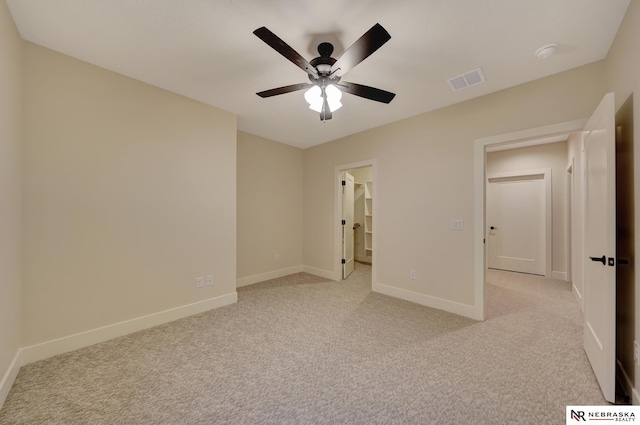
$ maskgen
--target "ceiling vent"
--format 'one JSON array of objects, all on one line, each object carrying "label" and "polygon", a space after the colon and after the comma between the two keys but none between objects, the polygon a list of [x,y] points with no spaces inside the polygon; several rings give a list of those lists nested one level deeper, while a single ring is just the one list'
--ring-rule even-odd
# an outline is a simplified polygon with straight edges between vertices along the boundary
[{"label": "ceiling vent", "polygon": [[459,76],[449,79],[448,82],[451,87],[454,91],[459,91],[475,85],[480,84],[486,81],[482,68],[477,68],[473,70]]}]

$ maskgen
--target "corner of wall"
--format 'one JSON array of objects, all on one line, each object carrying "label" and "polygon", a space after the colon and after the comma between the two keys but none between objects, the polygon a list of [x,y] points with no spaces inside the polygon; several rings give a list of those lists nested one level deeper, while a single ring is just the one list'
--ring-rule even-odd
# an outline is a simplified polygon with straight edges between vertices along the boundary
[{"label": "corner of wall", "polygon": [[404,289],[374,282],[372,291],[419,304],[424,306],[441,310],[480,321],[484,319],[482,312],[476,306],[464,304],[436,297],[411,291]]},{"label": "corner of wall", "polygon": [[22,365],[22,350],[20,349],[16,354],[8,369],[5,374],[0,381],[0,410],[5,402],[19,372]]},{"label": "corner of wall", "polygon": [[23,68],[22,55],[24,43],[20,36],[5,0],[0,0],[0,94],[0,109],[2,113],[0,117],[0,127],[2,131],[0,142],[0,197],[3,206],[0,221],[0,287],[0,409],[4,403],[21,367],[21,358],[20,341],[21,336],[22,234],[22,191],[23,179],[22,175],[23,135]]},{"label": "corner of wall", "polygon": [[236,279],[236,287],[241,287],[246,286],[260,282],[268,280],[274,279],[303,271],[303,265],[297,266],[281,269],[258,274],[243,277]]},{"label": "corner of wall", "polygon": [[340,274],[335,272],[322,269],[315,267],[304,265],[303,268],[303,272],[315,275],[326,279],[335,281],[340,280]]}]

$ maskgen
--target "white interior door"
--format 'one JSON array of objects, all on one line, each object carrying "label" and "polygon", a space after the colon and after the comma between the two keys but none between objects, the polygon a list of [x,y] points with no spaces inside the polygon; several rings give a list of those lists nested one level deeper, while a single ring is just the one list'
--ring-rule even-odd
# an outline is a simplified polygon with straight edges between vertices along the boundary
[{"label": "white interior door", "polygon": [[544,171],[513,175],[495,176],[489,177],[487,187],[488,263],[489,268],[541,275],[546,275],[547,263],[547,199],[547,183]]},{"label": "white interior door", "polygon": [[585,243],[585,256],[584,295],[584,347],[605,398],[611,402],[615,402],[616,271],[616,205],[615,158],[615,99],[613,93],[607,93],[585,127],[584,145],[586,162],[585,225],[584,239]]},{"label": "white interior door", "polygon": [[342,278],[345,279],[354,271],[354,178],[350,173],[343,171],[341,176],[342,178],[342,221],[343,235],[342,239],[343,253],[342,257],[343,269]]}]

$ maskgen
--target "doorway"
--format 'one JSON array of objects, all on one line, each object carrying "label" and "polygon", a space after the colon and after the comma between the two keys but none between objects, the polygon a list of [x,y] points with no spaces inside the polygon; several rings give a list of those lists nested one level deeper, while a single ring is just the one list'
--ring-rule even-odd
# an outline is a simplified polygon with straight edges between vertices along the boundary
[{"label": "doorway", "polygon": [[490,151],[499,151],[531,146],[537,144],[559,142],[567,139],[571,133],[580,132],[586,123],[587,119],[580,119],[536,128],[476,139],[474,149],[474,203],[475,207],[474,232],[475,239],[474,254],[474,295],[475,299],[474,308],[474,317],[481,321],[486,318],[485,278],[487,267],[486,242],[487,230],[490,225],[486,219],[486,196],[487,156]]},{"label": "doorway", "polygon": [[355,275],[360,280],[363,272],[372,277],[365,277],[373,285],[376,274],[376,244],[377,240],[375,230],[377,223],[375,211],[377,200],[375,200],[377,191],[375,183],[377,170],[375,159],[356,163],[346,164],[335,167],[335,174],[338,178],[336,194],[336,208],[335,247],[336,261],[339,271],[336,275],[336,280],[347,280]]},{"label": "doorway", "polygon": [[[484,296],[486,261],[486,249],[484,237],[486,230],[485,210],[486,206],[485,189],[487,148],[496,145],[507,145],[516,141],[528,141],[535,137],[552,137],[559,133],[582,133],[584,141],[582,152],[584,178],[584,248],[591,261],[585,258],[580,259],[584,266],[583,311],[584,322],[583,335],[583,346],[603,394],[608,401],[615,402],[616,337],[616,266],[620,259],[616,257],[616,234],[619,230],[616,226],[616,183],[614,174],[616,169],[615,110],[614,93],[607,93],[589,119],[564,123],[476,140],[475,149],[476,216],[477,234],[480,238],[476,243],[476,260],[475,264],[478,313],[484,318],[486,300]],[[576,173],[573,157],[568,167],[572,176]]]}]

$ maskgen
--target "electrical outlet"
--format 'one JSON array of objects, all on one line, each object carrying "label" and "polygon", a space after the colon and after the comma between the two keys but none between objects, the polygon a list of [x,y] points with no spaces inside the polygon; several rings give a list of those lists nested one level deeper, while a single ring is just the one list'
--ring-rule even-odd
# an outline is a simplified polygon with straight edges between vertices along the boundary
[{"label": "electrical outlet", "polygon": [[276,262],[279,262],[280,258],[280,255],[278,254],[276,254],[274,258],[275,263]]},{"label": "electrical outlet", "polygon": [[213,284],[213,275],[207,275],[207,279],[206,284],[208,286],[212,286]]},{"label": "electrical outlet", "polygon": [[459,219],[453,219],[452,222],[451,228],[454,230],[463,230],[464,227],[463,220]]},{"label": "electrical outlet", "polygon": [[204,286],[203,283],[203,277],[197,277],[196,280],[196,288],[202,288]]},{"label": "electrical outlet", "polygon": [[636,365],[640,365],[640,347],[637,341],[634,340],[634,361]]},{"label": "electrical outlet", "polygon": [[409,273],[409,278],[412,280],[416,280],[416,271],[414,270],[410,270]]}]

